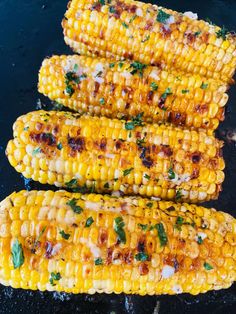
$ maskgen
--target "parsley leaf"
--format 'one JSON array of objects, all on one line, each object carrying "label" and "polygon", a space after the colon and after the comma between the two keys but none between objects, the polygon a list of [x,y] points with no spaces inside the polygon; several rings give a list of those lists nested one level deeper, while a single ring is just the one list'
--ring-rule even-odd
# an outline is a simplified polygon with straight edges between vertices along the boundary
[{"label": "parsley leaf", "polygon": [[178,202],[179,199],[180,201],[182,197],[182,190],[180,189],[181,190],[177,190],[175,198]]},{"label": "parsley leaf", "polygon": [[74,198],[70,200],[66,203],[66,204],[71,207],[71,208],[75,213],[80,214],[83,210],[80,206],[76,205],[77,201],[78,200]]},{"label": "parsley leaf", "polygon": [[94,220],[92,217],[90,217],[86,220],[85,227],[87,228],[91,226],[93,224]]},{"label": "parsley leaf", "polygon": [[49,280],[50,284],[53,286],[57,285],[53,282],[55,281],[59,281],[61,278],[61,276],[59,272],[55,273],[54,271],[53,273],[52,271],[51,276]]},{"label": "parsley leaf", "polygon": [[155,226],[157,230],[159,239],[160,241],[161,246],[165,246],[166,245],[168,241],[166,233],[164,227],[162,223],[157,223],[159,224],[155,224],[157,225]]},{"label": "parsley leaf", "polygon": [[149,208],[152,208],[153,207],[153,203],[152,202],[149,202],[145,205]]},{"label": "parsley leaf", "polygon": [[168,171],[168,178],[171,180],[175,179],[176,176],[174,171],[173,170],[172,166],[171,165]]},{"label": "parsley leaf", "polygon": [[97,258],[94,262],[96,266],[101,265],[103,265],[103,261],[102,258]]},{"label": "parsley leaf", "polygon": [[129,23],[132,23],[137,17],[136,13],[134,16],[133,14],[133,16],[129,21]]},{"label": "parsley leaf", "polygon": [[187,89],[183,90],[182,89],[182,94],[186,94],[189,93],[189,90]]},{"label": "parsley leaf", "polygon": [[184,221],[183,217],[178,216],[176,220],[175,226],[174,227],[180,231]]},{"label": "parsley leaf", "polygon": [[165,100],[166,100],[167,96],[172,94],[171,88],[168,87],[165,91],[161,96],[162,99]]},{"label": "parsley leaf", "polygon": [[122,68],[124,64],[123,62],[119,62],[119,65],[118,63],[119,68]]},{"label": "parsley leaf", "polygon": [[199,245],[203,243],[203,240],[201,236],[198,236],[197,238],[197,242]]},{"label": "parsley leaf", "polygon": [[16,239],[12,246],[11,252],[12,256],[12,260],[14,268],[15,269],[19,268],[23,265],[24,261],[24,255],[23,251],[22,244],[19,243],[18,239]]},{"label": "parsley leaf", "polygon": [[109,9],[109,13],[114,14],[112,13],[116,13],[116,10],[114,6],[110,6]]},{"label": "parsley leaf", "polygon": [[224,40],[225,40],[228,38],[226,37],[228,33],[229,33],[227,29],[223,26],[223,28],[216,32],[217,38],[221,38],[220,37]]},{"label": "parsley leaf", "polygon": [[128,130],[132,130],[137,126],[141,126],[145,125],[143,123],[142,116],[143,118],[143,112],[136,115],[136,116],[132,118],[132,121],[126,122],[125,125],[125,129]]},{"label": "parsley leaf", "polygon": [[37,148],[32,151],[32,156],[36,156],[35,155],[42,152],[40,147]]},{"label": "parsley leaf", "polygon": [[109,68],[114,68],[115,67],[115,63],[110,63],[109,66]]},{"label": "parsley leaf", "polygon": [[161,23],[165,23],[166,21],[171,15],[167,13],[160,9],[159,9],[156,20]]},{"label": "parsley leaf", "polygon": [[148,174],[144,174],[144,178],[148,180],[150,180],[150,176]]},{"label": "parsley leaf", "polygon": [[125,232],[123,228],[124,228],[125,224],[122,217],[116,217],[114,221],[114,229],[116,233],[118,236],[119,241],[125,244],[126,242],[126,236]]},{"label": "parsley leaf", "polygon": [[209,263],[205,262],[204,263],[204,268],[207,270],[212,270],[213,268]]},{"label": "parsley leaf", "polygon": [[124,22],[122,22],[122,26],[123,26],[127,29],[129,26]]},{"label": "parsley leaf", "polygon": [[70,234],[65,233],[64,230],[62,230],[59,232],[63,239],[68,240],[70,238]]},{"label": "parsley leaf", "polygon": [[143,40],[140,41],[143,43],[147,42],[150,38],[150,35],[146,36]]},{"label": "parsley leaf", "polygon": [[66,183],[66,187],[72,189],[73,189],[77,188],[78,184],[77,179],[72,179],[72,180]]},{"label": "parsley leaf", "polygon": [[105,103],[105,99],[104,98],[100,98],[100,100],[99,101],[101,105],[104,105]]},{"label": "parsley leaf", "polygon": [[63,148],[62,144],[60,143],[57,144],[57,149],[60,150]]},{"label": "parsley leaf", "polygon": [[200,87],[202,89],[206,89],[208,87],[208,83],[204,83],[204,81]]},{"label": "parsley leaf", "polygon": [[143,252],[139,252],[139,253],[135,255],[135,259],[138,261],[147,261],[149,259],[149,255]]},{"label": "parsley leaf", "polygon": [[148,66],[137,61],[136,61],[132,63],[131,62],[130,66],[132,70],[130,73],[133,75],[137,73],[138,73],[141,78],[143,77],[143,70]]},{"label": "parsley leaf", "polygon": [[152,82],[150,86],[153,91],[157,91],[158,87],[158,85],[154,82]]},{"label": "parsley leaf", "polygon": [[139,227],[144,231],[146,231],[148,228],[148,224],[140,224],[139,222],[138,227]]},{"label": "parsley leaf", "polygon": [[104,188],[109,189],[109,183],[107,181],[104,185]]},{"label": "parsley leaf", "polygon": [[128,168],[130,169],[126,169],[123,171],[123,175],[126,176],[130,174],[132,170],[133,172],[134,168]]}]

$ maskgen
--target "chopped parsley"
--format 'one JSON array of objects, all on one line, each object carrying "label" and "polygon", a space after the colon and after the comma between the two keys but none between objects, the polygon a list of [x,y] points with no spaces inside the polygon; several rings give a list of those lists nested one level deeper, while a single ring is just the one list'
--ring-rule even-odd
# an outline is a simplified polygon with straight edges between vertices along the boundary
[{"label": "chopped parsley", "polygon": [[182,94],[186,94],[189,93],[189,90],[187,89],[183,90],[182,89]]},{"label": "chopped parsley", "polygon": [[135,255],[135,259],[138,261],[147,261],[149,259],[149,255],[143,252],[139,252],[139,253]]},{"label": "chopped parsley", "polygon": [[109,68],[114,68],[115,67],[115,63],[110,63],[109,66]]},{"label": "chopped parsley", "polygon": [[114,14],[112,13],[116,13],[116,10],[114,6],[110,6],[109,9],[109,13]]},{"label": "chopped parsley", "polygon": [[140,41],[143,43],[147,42],[150,38],[150,35],[146,36],[143,40]]},{"label": "chopped parsley", "polygon": [[83,210],[80,206],[76,205],[77,201],[78,200],[74,198],[70,200],[66,203],[66,204],[71,207],[71,208],[75,213],[80,214]]},{"label": "chopped parsley", "polygon": [[149,202],[145,205],[149,208],[152,208],[153,207],[153,203],[152,202]]},{"label": "chopped parsley", "polygon": [[228,33],[229,33],[227,29],[223,26],[223,28],[216,32],[217,39],[218,38],[223,38],[221,39],[225,40],[228,38],[226,37]]},{"label": "chopped parsley", "polygon": [[118,240],[123,243],[125,244],[126,242],[126,236],[125,232],[123,228],[124,228],[125,224],[122,217],[116,217],[114,221],[114,229],[116,233],[118,236]]},{"label": "chopped parsley", "polygon": [[167,96],[172,94],[172,92],[171,88],[168,87],[165,91],[161,96],[162,99],[165,100],[166,100]]},{"label": "chopped parsley", "polygon": [[205,83],[203,82],[200,87],[202,89],[206,89],[208,87],[208,83]]},{"label": "chopped parsley", "polygon": [[180,231],[182,226],[184,222],[184,221],[183,217],[178,216],[176,220],[176,222],[174,226],[174,227]]},{"label": "chopped parsley", "polygon": [[212,270],[213,268],[209,263],[205,262],[204,263],[204,268],[207,270]]},{"label": "chopped parsley", "polygon": [[123,62],[119,62],[119,65],[118,63],[119,68],[122,68],[124,64]]},{"label": "chopped parsley", "polygon": [[157,91],[158,87],[158,85],[154,82],[153,81],[150,85],[150,86],[153,91]]},{"label": "chopped parsley", "polygon": [[24,261],[24,255],[22,245],[23,244],[19,243],[18,239],[16,239],[12,246],[11,252],[12,256],[12,260],[14,268],[15,269],[19,268],[23,265]]},{"label": "chopped parsley", "polygon": [[53,272],[52,271],[51,276],[49,280],[50,284],[53,286],[55,286],[56,285],[54,281],[59,281],[61,279],[61,275],[58,271],[57,273]]},{"label": "chopped parsley", "polygon": [[78,71],[79,67],[78,68],[78,64],[75,64],[74,66],[74,70],[73,68],[74,72]]},{"label": "chopped parsley", "polygon": [[93,224],[94,220],[92,217],[90,217],[86,220],[85,227],[87,228],[91,226]]},{"label": "chopped parsley", "polygon": [[157,223],[155,227],[156,227],[158,234],[158,238],[159,236],[160,243],[162,247],[166,245],[168,241],[166,233],[164,227],[162,223]]},{"label": "chopped parsley", "polygon": [[62,144],[60,143],[57,144],[57,149],[60,150],[63,148]]},{"label": "chopped parsley", "polygon": [[144,231],[146,231],[148,228],[148,224],[140,224],[139,222],[138,227],[139,227]]},{"label": "chopped parsley", "polygon": [[62,230],[59,232],[63,239],[68,240],[70,238],[70,234],[65,233],[64,230]]},{"label": "chopped parsley", "polygon": [[132,166],[131,168],[127,169],[126,168],[123,172],[123,175],[126,176],[130,174],[134,169]]},{"label": "chopped parsley", "polygon": [[104,98],[100,98],[100,100],[99,101],[101,105],[104,105],[105,103],[105,99]]},{"label": "chopped parsley", "polygon": [[109,187],[109,183],[107,181],[104,185],[104,188],[108,189]]},{"label": "chopped parsley", "polygon": [[156,20],[161,23],[165,23],[167,20],[171,15],[167,13],[160,9],[159,9]]},{"label": "chopped parsley", "polygon": [[129,23],[132,23],[137,17],[136,13],[134,16],[133,14],[133,16],[129,21]]},{"label": "chopped parsley", "polygon": [[103,261],[102,258],[97,258],[94,262],[96,266],[101,265],[103,265]]},{"label": "chopped parsley", "polygon": [[37,148],[32,151],[32,156],[38,155],[37,154],[42,152],[40,147]]},{"label": "chopped parsley", "polygon": [[130,66],[132,70],[130,73],[133,75],[137,73],[142,79],[143,75],[143,70],[148,66],[139,62],[136,61],[132,63],[131,62]]},{"label": "chopped parsley", "polygon": [[175,198],[177,201],[182,199],[183,194],[182,196],[182,190],[180,189],[181,190],[177,190]]},{"label": "chopped parsley", "polygon": [[100,71],[96,74],[96,77],[101,77],[103,73],[104,72]]},{"label": "chopped parsley", "polygon": [[123,26],[127,29],[129,26],[124,22],[122,22],[122,26]]},{"label": "chopped parsley", "polygon": [[145,144],[145,138],[141,139],[138,139],[136,140],[136,144],[140,147],[142,147],[143,144]]},{"label": "chopped parsley", "polygon": [[150,180],[150,176],[148,174],[144,174],[144,178],[148,180]]},{"label": "chopped parsley", "polygon": [[143,118],[142,120],[143,114],[143,112],[138,114],[134,117],[133,117],[131,121],[125,123],[125,129],[128,130],[132,130],[137,126],[141,126],[145,125],[143,123]]},{"label": "chopped parsley", "polygon": [[201,236],[198,236],[197,238],[197,242],[200,246],[203,242],[203,240]]},{"label": "chopped parsley", "polygon": [[29,126],[25,127],[24,126],[24,131],[28,131],[29,127]]},{"label": "chopped parsley", "polygon": [[201,33],[201,31],[198,31],[194,33],[194,37],[195,35],[196,37],[200,35]]},{"label": "chopped parsley", "polygon": [[175,179],[176,176],[174,171],[173,170],[172,166],[171,165],[168,171],[168,178],[171,180]]},{"label": "chopped parsley", "polygon": [[72,189],[73,189],[77,188],[78,184],[77,179],[72,179],[72,180],[66,183],[66,187]]}]

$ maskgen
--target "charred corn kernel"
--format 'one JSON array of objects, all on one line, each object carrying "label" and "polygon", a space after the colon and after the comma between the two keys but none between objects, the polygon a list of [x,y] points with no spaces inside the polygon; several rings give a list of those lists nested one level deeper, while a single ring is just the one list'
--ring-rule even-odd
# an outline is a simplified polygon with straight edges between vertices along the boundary
[{"label": "charred corn kernel", "polygon": [[173,68],[210,78],[212,77],[227,82],[232,82],[232,78],[235,71],[236,63],[236,43],[235,36],[231,34],[226,34],[218,27],[196,19],[187,13],[183,14],[170,10],[136,1],[125,0],[121,2],[117,0],[110,2],[99,3],[94,0],[87,1],[83,0],[72,0],[66,13],[62,24],[64,31],[64,38],[66,43],[75,51],[82,55],[97,56],[118,59],[129,59],[148,64],[161,64],[162,68],[169,69]]},{"label": "charred corn kernel", "polygon": [[[198,132],[166,125],[144,124],[140,115],[127,122],[119,120],[86,116],[64,112],[50,111],[52,112],[36,111],[19,118],[14,125],[14,139],[9,142],[6,152],[10,162],[18,172],[22,172],[24,176],[43,183],[53,184],[57,186],[85,191],[90,190],[101,192],[111,192],[127,194],[138,194],[150,197],[155,196],[164,199],[188,200],[192,202],[203,201],[217,198],[224,178],[224,162],[220,151],[223,143],[202,130]],[[16,143],[20,144],[21,156],[16,165],[12,160],[15,151]],[[28,126],[23,142],[17,125],[21,126],[23,120]],[[23,162],[27,155],[27,167]],[[40,125],[40,130],[36,131],[36,125]],[[29,144],[32,149],[28,150]]]},{"label": "charred corn kernel", "polygon": [[[235,246],[236,240],[235,219],[227,214],[195,205],[151,200],[152,207],[149,200],[138,197],[116,198],[106,195],[70,193],[65,191],[22,191],[12,194],[0,203],[0,231],[4,229],[4,234],[0,232],[0,283],[17,288],[37,290],[62,291],[73,293],[87,293],[91,294],[96,292],[137,294],[144,295],[190,293],[195,295],[210,290],[228,288],[236,279],[236,253]],[[91,225],[85,225],[89,217],[94,217]],[[219,245],[219,238],[224,245]],[[36,212],[33,218],[31,212]],[[9,228],[5,227],[7,221]]]},{"label": "charred corn kernel", "polygon": [[[54,56],[49,59],[45,59],[40,70],[38,87],[39,91],[54,101],[81,113],[88,112],[94,115],[99,115],[106,116],[110,118],[118,118],[123,117],[130,119],[139,113],[143,112],[143,119],[146,121],[157,122],[162,122],[167,120],[177,125],[185,125],[189,127],[212,129],[218,126],[219,121],[224,118],[221,107],[224,107],[228,99],[226,92],[227,85],[219,81],[212,79],[203,79],[199,75],[191,74],[184,74],[180,72],[172,70],[171,73],[164,70],[159,66],[144,66],[139,69],[137,63],[128,61],[116,62],[113,60],[73,55],[74,56],[66,56]],[[204,89],[200,88],[204,81],[207,82]],[[125,81],[124,78],[129,78],[129,82]],[[91,131],[86,129],[85,134]]]}]

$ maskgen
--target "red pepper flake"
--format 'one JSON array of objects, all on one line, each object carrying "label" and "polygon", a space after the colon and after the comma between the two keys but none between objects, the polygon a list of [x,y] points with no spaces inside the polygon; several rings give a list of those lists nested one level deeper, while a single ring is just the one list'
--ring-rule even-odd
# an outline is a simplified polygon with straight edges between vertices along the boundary
[{"label": "red pepper flake", "polygon": [[139,269],[140,275],[147,275],[149,273],[149,269],[147,264],[146,263],[142,263],[139,265]]}]

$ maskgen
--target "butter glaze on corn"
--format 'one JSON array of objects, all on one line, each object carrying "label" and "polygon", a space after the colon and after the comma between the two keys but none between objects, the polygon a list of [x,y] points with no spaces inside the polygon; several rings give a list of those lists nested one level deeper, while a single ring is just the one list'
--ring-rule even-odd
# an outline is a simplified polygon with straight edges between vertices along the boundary
[{"label": "butter glaze on corn", "polygon": [[[96,292],[138,294],[142,295],[187,293],[196,294],[229,287],[236,279],[236,222],[234,218],[225,213],[193,205],[168,202],[162,202],[152,201],[152,208],[148,205],[150,200],[136,197],[114,198],[109,196],[72,194],[64,191],[22,191],[13,194],[0,203],[0,283],[15,288],[92,294]],[[12,261],[11,248],[16,239],[22,246],[24,261],[21,267],[14,269]],[[126,236],[126,243],[117,242],[117,235],[114,229],[114,220],[122,215],[124,224],[123,228]],[[161,247],[156,228],[150,230],[149,226],[154,226],[161,223],[167,235],[167,243]],[[84,210],[79,214],[74,212],[67,203],[72,199],[76,199],[77,204]],[[51,273],[60,273],[60,280],[55,280],[53,286],[50,282]],[[148,254],[148,260],[144,261],[137,260],[136,255],[141,254]],[[182,217],[184,223],[176,229],[176,222],[178,217]],[[92,217],[94,221],[89,227],[85,227],[87,219]],[[64,239],[61,235],[62,230],[69,234],[69,239]],[[94,265],[97,259],[101,260],[103,265]],[[148,226],[144,231],[140,226]],[[199,236],[202,240],[199,245]]]},{"label": "butter glaze on corn", "polygon": [[222,142],[203,131],[198,132],[165,125],[148,125],[138,126],[131,130],[126,130],[127,122],[119,120],[86,116],[81,116],[67,112],[58,112],[34,111],[18,118],[14,125],[14,139],[9,141],[6,152],[11,165],[25,176],[39,182],[53,184],[57,186],[74,188],[85,185],[99,192],[107,192],[118,191],[125,194],[137,194],[165,199],[188,200],[192,202],[203,201],[217,198],[224,178],[224,161],[221,155]]},{"label": "butter glaze on corn", "polygon": [[[235,35],[229,34],[218,38],[217,34],[223,31],[217,26],[211,25],[201,20],[193,19],[186,14],[182,14],[171,10],[164,9],[155,5],[129,0],[105,2],[105,6],[94,0],[72,0],[65,15],[62,25],[64,29],[64,34],[65,42],[73,48],[78,53],[92,56],[113,57],[117,59],[126,58],[154,65],[160,64],[164,68],[175,68],[186,72],[199,74],[211,78],[219,79],[226,82],[232,82],[232,78],[235,71],[236,63],[236,42]],[[157,16],[163,12],[170,15],[169,19],[164,19],[159,22]]]},{"label": "butter glaze on corn", "polygon": [[[148,66],[138,73],[131,74],[134,69],[131,62],[126,61],[122,62],[114,62],[111,60],[73,55],[75,56],[54,56],[49,59],[45,59],[39,73],[39,81],[38,88],[41,93],[55,101],[81,113],[87,112],[93,115],[100,115],[115,118],[125,117],[130,119],[139,113],[144,112],[144,121],[157,122],[162,122],[167,121],[177,125],[185,125],[189,127],[212,129],[216,129],[221,121],[224,119],[224,108],[229,96],[225,93],[228,86],[219,81],[204,78],[199,75],[191,74],[182,74],[174,70],[170,72],[161,69],[161,67],[154,67]],[[74,73],[76,82],[72,80],[68,83],[73,89],[72,93],[68,93],[67,88],[67,75]],[[163,99],[162,96],[169,88],[172,94]],[[206,86],[205,90],[202,86]]]}]

